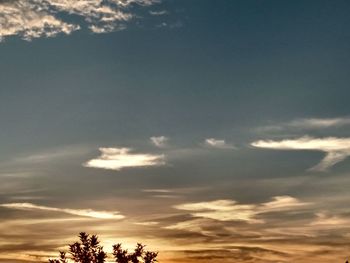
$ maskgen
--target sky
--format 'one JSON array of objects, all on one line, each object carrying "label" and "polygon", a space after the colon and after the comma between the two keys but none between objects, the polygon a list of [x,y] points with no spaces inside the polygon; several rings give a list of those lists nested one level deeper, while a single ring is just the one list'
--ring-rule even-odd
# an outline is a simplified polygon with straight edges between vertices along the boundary
[{"label": "sky", "polygon": [[121,242],[131,250],[138,241],[146,244],[148,249],[159,251],[159,261],[163,263],[223,263],[345,262],[350,256],[350,132],[349,75],[350,61],[350,2],[345,0],[284,0],[0,0],[0,263],[46,262],[77,239],[77,234],[82,231],[98,235],[108,252],[113,244]]}]

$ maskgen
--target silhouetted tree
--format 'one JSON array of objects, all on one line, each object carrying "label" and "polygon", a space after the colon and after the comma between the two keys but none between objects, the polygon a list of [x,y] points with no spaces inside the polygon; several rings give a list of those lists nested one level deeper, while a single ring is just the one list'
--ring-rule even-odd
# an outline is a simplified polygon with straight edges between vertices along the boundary
[{"label": "silhouetted tree", "polygon": [[138,243],[133,253],[128,253],[128,251],[122,249],[121,244],[117,244],[113,246],[113,254],[115,259],[117,263],[130,263],[128,262],[135,263],[153,263],[157,262],[157,257],[158,253],[156,252],[149,251],[145,251],[145,246],[139,243]]},{"label": "silhouetted tree", "polygon": [[146,251],[144,257],[143,256],[144,262],[145,263],[152,263],[157,262],[157,259],[156,258],[158,254],[158,252]]},{"label": "silhouetted tree", "polygon": [[[80,242],[76,242],[69,245],[69,249],[70,257],[74,262],[79,263],[104,263],[107,257],[107,253],[104,252],[102,247],[96,235],[90,235],[82,231],[79,235]],[[126,250],[122,249],[122,245],[120,243],[113,246],[113,255],[115,262],[120,263],[153,263],[157,262],[157,258],[158,254],[157,252],[148,251],[144,250],[145,246],[140,243],[138,243],[134,251],[130,253]],[[49,259],[49,263],[68,263],[68,258],[66,255],[66,253],[61,251],[60,254],[59,259]]]},{"label": "silhouetted tree", "polygon": [[53,260],[49,259],[49,263],[68,263],[66,257],[66,253],[62,251],[61,250],[59,259],[55,259]]}]

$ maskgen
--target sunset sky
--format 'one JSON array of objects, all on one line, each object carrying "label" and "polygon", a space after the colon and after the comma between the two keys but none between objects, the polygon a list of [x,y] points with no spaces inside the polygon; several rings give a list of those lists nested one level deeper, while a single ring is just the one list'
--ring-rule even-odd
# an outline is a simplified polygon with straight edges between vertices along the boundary
[{"label": "sunset sky", "polygon": [[275,263],[345,262],[350,256],[350,61],[350,1],[346,0],[18,0],[0,0],[0,263],[45,262],[73,242],[80,231],[98,234],[108,252],[112,244],[120,242],[130,249],[138,242],[146,244],[149,249],[159,251],[159,262],[164,263]]}]

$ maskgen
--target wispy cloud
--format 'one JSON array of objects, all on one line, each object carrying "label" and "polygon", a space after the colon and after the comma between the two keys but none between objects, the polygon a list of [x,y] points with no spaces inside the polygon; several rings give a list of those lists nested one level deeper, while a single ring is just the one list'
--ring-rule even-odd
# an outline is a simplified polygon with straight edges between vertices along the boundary
[{"label": "wispy cloud", "polygon": [[174,195],[168,194],[158,194],[151,196],[155,198],[171,199],[176,198],[180,198],[181,196],[173,194]]},{"label": "wispy cloud", "polygon": [[346,117],[341,117],[343,118],[313,118],[297,119],[293,121],[292,121],[287,125],[294,127],[308,129],[316,128],[314,129],[321,128],[338,127],[348,125],[350,125],[350,118]]},{"label": "wispy cloud", "polygon": [[57,148],[55,149],[51,149],[44,151],[33,153],[32,153],[28,155],[18,157],[13,160],[16,163],[35,163],[48,162],[54,160],[60,159],[69,158],[69,159],[75,156],[80,156],[86,154],[90,151],[89,147],[80,146],[76,146],[72,145],[74,146],[69,146]]},{"label": "wispy cloud", "polygon": [[137,222],[133,223],[136,225],[145,226],[154,226],[159,224],[159,222],[151,221],[147,221],[149,222]]},{"label": "wispy cloud", "polygon": [[302,118],[296,119],[286,122],[278,123],[274,123],[270,125],[259,127],[258,126],[257,131],[268,132],[294,131],[307,130],[316,130],[330,128],[336,128],[345,126],[350,125],[350,117],[339,117],[337,118]]},{"label": "wispy cloud", "polygon": [[158,193],[162,194],[171,193],[174,191],[167,189],[143,189],[142,192],[151,193],[156,193],[160,194]]},{"label": "wispy cloud", "polygon": [[350,221],[349,218],[340,217],[337,215],[330,215],[329,213],[325,212],[318,212],[320,213],[316,213],[316,219],[312,222],[309,224],[312,226],[324,227],[328,228],[333,226],[338,227],[344,227],[344,225],[349,225]]},{"label": "wispy cloud", "polygon": [[125,168],[138,167],[160,166],[165,164],[165,156],[163,155],[145,154],[133,153],[131,148],[99,148],[101,154],[98,158],[90,160],[82,165],[86,167],[106,169],[113,170],[120,170]]},{"label": "wispy cloud", "polygon": [[350,138],[340,138],[334,137],[316,138],[305,136],[297,139],[288,139],[279,141],[269,140],[261,140],[251,143],[252,146],[259,148],[271,149],[280,150],[308,150],[321,151],[326,153],[325,157],[320,163],[310,169],[316,171],[327,171],[329,168],[342,161],[350,155]]},{"label": "wispy cloud", "polygon": [[209,138],[205,140],[205,145],[209,147],[221,149],[234,149],[235,147],[234,145],[227,143],[225,140],[221,139]]},{"label": "wispy cloud", "polygon": [[215,201],[183,204],[174,206],[176,209],[190,211],[190,214],[195,217],[205,218],[212,219],[220,221],[236,221],[259,222],[255,219],[256,211],[255,213],[256,205],[243,205],[239,204],[235,201],[231,200],[217,200]]},{"label": "wispy cloud", "polygon": [[151,137],[150,139],[153,144],[157,147],[162,148],[166,146],[169,140],[169,138],[164,136],[160,136],[156,137]]},{"label": "wispy cloud", "polygon": [[307,206],[311,204],[307,202],[303,202],[296,198],[289,196],[274,196],[271,201],[264,203],[262,203],[258,209],[259,213],[264,213],[278,211],[282,211],[295,209]]},{"label": "wispy cloud", "polygon": [[173,207],[180,210],[189,211],[192,216],[194,217],[212,219],[220,221],[243,221],[249,223],[261,223],[264,221],[257,218],[258,215],[270,212],[283,211],[296,209],[302,207],[309,205],[309,203],[302,202],[295,198],[288,196],[277,196],[272,198],[272,200],[268,202],[259,204],[240,204],[233,200],[218,200],[206,202],[188,203],[177,205]]},{"label": "wispy cloud", "polygon": [[211,225],[211,223],[208,219],[202,218],[197,218],[195,219],[189,220],[181,222],[178,222],[174,224],[167,226],[164,227],[164,229],[175,230],[181,230],[190,232],[199,233],[205,236],[210,236],[214,234],[210,231],[203,228],[204,225]]},{"label": "wispy cloud", "polygon": [[134,14],[129,10],[132,5],[150,6],[161,1],[157,0],[108,0],[104,1],[98,0],[39,0],[4,0],[0,2],[0,40],[9,36],[18,35],[27,40],[40,37],[50,37],[55,36],[60,33],[68,34],[80,29],[82,25],[75,22],[67,22],[72,20],[65,18],[73,15],[81,16],[90,30],[95,33],[102,33],[109,32],[123,28],[126,22],[134,18]]},{"label": "wispy cloud", "polygon": [[168,11],[164,10],[159,10],[161,11],[150,11],[149,13],[154,16],[160,16],[168,14]]},{"label": "wispy cloud", "polygon": [[126,217],[122,215],[118,212],[101,211],[97,211],[90,209],[79,209],[59,208],[37,205],[30,203],[8,203],[6,204],[0,204],[1,207],[10,208],[8,209],[27,210],[39,210],[44,211],[59,212],[74,215],[99,219],[122,219]]},{"label": "wispy cloud", "polygon": [[145,189],[141,191],[143,192],[152,194],[152,197],[157,198],[179,198],[180,196],[176,194],[173,190],[165,189]]}]

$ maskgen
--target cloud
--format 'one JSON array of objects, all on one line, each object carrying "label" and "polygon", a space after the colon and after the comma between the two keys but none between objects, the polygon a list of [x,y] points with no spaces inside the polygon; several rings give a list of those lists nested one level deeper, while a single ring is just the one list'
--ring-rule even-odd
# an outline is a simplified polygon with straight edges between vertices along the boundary
[{"label": "cloud", "polygon": [[307,118],[303,119],[298,119],[291,122],[287,125],[294,127],[308,129],[325,128],[334,127],[338,127],[348,125],[350,125],[350,118]]},{"label": "cloud", "polygon": [[27,210],[38,210],[45,211],[60,212],[68,214],[86,217],[89,217],[99,219],[121,219],[126,218],[118,212],[98,211],[93,210],[89,209],[77,209],[57,208],[37,205],[30,203],[9,203],[7,204],[0,204],[1,207],[10,208],[8,209]]},{"label": "cloud", "polygon": [[154,195],[151,197],[158,198],[170,199],[174,198],[178,198],[182,197],[178,195],[162,194],[156,194],[158,195]]},{"label": "cloud", "polygon": [[165,10],[160,10],[162,11],[150,11],[149,13],[154,16],[160,16],[168,14],[169,13]]},{"label": "cloud", "polygon": [[70,159],[75,156],[80,156],[88,153],[90,149],[87,147],[72,145],[74,146],[67,146],[48,150],[40,152],[33,153],[25,156],[21,156],[14,159],[13,162],[17,164],[20,163],[36,163],[49,162],[54,160],[63,159],[65,158]]},{"label": "cloud", "polygon": [[27,40],[42,37],[53,37],[60,33],[69,34],[80,29],[83,23],[71,22],[72,15],[82,17],[86,24],[86,27],[95,33],[105,33],[125,28],[125,22],[129,21],[135,17],[131,10],[132,5],[149,6],[161,2],[156,0],[96,0],[14,0],[12,1],[0,1],[0,40],[10,36],[18,35]]},{"label": "cloud", "polygon": [[199,218],[204,218],[211,219],[219,221],[243,221],[249,223],[263,223],[264,221],[260,219],[256,219],[258,215],[271,212],[291,210],[309,205],[309,203],[300,202],[298,199],[288,196],[277,196],[272,198],[272,201],[267,202],[259,204],[240,204],[233,200],[218,200],[206,202],[188,203],[174,206],[175,209],[181,210],[190,211],[191,216]]},{"label": "cloud", "polygon": [[316,218],[314,221],[309,224],[312,226],[317,226],[324,227],[328,228],[333,226],[338,227],[343,227],[347,225],[349,225],[350,221],[348,218],[340,217],[336,215],[330,215],[329,213],[323,212],[318,212],[320,213],[316,213]]},{"label": "cloud", "polygon": [[144,6],[148,6],[152,5],[156,3],[160,3],[162,1],[160,0],[113,0],[113,2],[115,2],[120,5],[125,6],[129,6],[133,4],[136,4]]},{"label": "cloud", "polygon": [[316,138],[306,136],[296,139],[288,139],[279,141],[269,140],[261,140],[251,143],[252,146],[259,148],[271,149],[280,150],[308,150],[321,151],[326,153],[325,158],[318,164],[310,169],[314,171],[327,171],[329,168],[342,161],[350,155],[350,138],[342,138],[332,137],[320,138]]},{"label": "cloud", "polygon": [[261,204],[260,208],[259,209],[260,213],[264,213],[277,211],[281,211],[290,210],[310,205],[312,203],[302,202],[294,197],[288,196],[275,196],[277,197],[273,197],[271,201]]},{"label": "cloud", "polygon": [[159,222],[153,221],[149,221],[147,222],[137,222],[133,223],[136,225],[145,226],[154,226],[159,224]]},{"label": "cloud", "polygon": [[169,138],[164,136],[160,136],[158,137],[151,137],[150,139],[153,144],[157,147],[161,148],[166,146],[168,141],[169,141]]},{"label": "cloud", "polygon": [[178,262],[184,262],[193,263],[197,262],[216,263],[214,262],[231,263],[233,262],[238,263],[256,262],[263,263],[268,263],[277,262],[281,263],[292,262],[289,257],[290,255],[279,250],[280,248],[273,249],[265,248],[260,244],[252,245],[242,245],[240,244],[235,246],[231,245],[223,248],[216,248],[198,249],[189,250],[189,249],[181,251],[184,255],[184,257],[182,260],[178,260]]},{"label": "cloud", "polygon": [[171,193],[174,191],[167,189],[143,189],[142,192],[151,193],[159,193],[157,194],[161,193],[162,194]]},{"label": "cloud", "polygon": [[256,205],[239,205],[236,201],[230,200],[215,200],[217,201],[195,203],[191,203],[179,205],[175,206],[176,209],[182,210],[191,211],[191,215],[194,217],[206,218],[221,221],[241,221],[253,222],[255,223],[259,221],[255,220],[256,211],[255,213]]},{"label": "cloud", "polygon": [[148,193],[152,194],[152,197],[157,198],[179,198],[180,196],[176,194],[175,194],[173,190],[165,189],[145,189],[141,192]]},{"label": "cloud", "polygon": [[5,37],[13,35],[21,35],[23,39],[27,40],[44,36],[47,37],[51,37],[61,33],[69,34],[80,28],[80,26],[63,21],[46,10],[36,5],[36,1],[13,0],[15,1],[8,1],[0,2],[0,41]]},{"label": "cloud", "polygon": [[132,149],[128,148],[99,148],[101,155],[97,158],[89,161],[83,164],[86,167],[106,169],[113,170],[120,170],[125,168],[136,167],[161,166],[165,164],[165,159],[164,155],[142,154],[132,153]]},{"label": "cloud", "polygon": [[226,143],[225,140],[212,138],[209,138],[205,140],[205,145],[209,147],[221,149],[234,149],[235,147],[234,145]]},{"label": "cloud", "polygon": [[305,130],[316,130],[330,128],[336,128],[345,126],[350,125],[350,117],[340,117],[336,118],[301,118],[290,121],[289,122],[277,123],[270,125],[259,127],[257,129],[258,132],[274,132],[289,131],[294,130],[292,131]]},{"label": "cloud", "polygon": [[167,226],[163,227],[164,229],[175,230],[186,231],[190,232],[199,233],[205,236],[211,236],[213,235],[212,231],[206,230],[203,229],[203,226],[207,225],[211,225],[211,221],[210,223],[208,219],[199,218],[201,219],[186,220],[188,221],[178,222],[177,223]]}]

